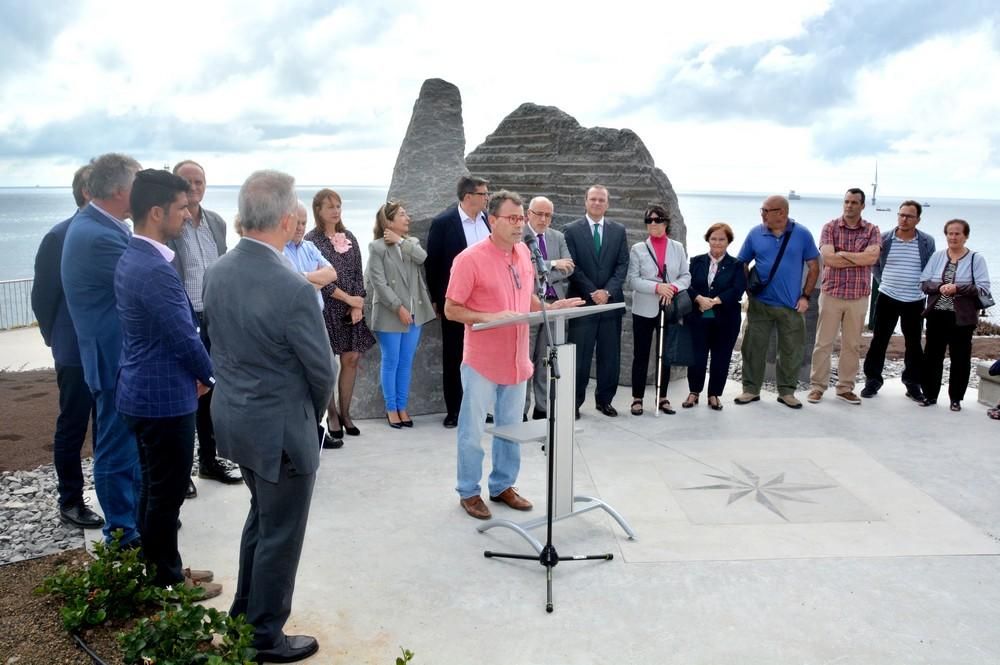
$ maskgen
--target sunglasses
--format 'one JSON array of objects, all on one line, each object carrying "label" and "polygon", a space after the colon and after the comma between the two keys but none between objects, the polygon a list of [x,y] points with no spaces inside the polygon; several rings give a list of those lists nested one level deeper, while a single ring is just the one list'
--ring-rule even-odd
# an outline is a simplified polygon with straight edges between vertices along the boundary
[{"label": "sunglasses", "polygon": [[644,220],[645,224],[665,224],[669,221],[665,218],[657,217],[645,217]]}]

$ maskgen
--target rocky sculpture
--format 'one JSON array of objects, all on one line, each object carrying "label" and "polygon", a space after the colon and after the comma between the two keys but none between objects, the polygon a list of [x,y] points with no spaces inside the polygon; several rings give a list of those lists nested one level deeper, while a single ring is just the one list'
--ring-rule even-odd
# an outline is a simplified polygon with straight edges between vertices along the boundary
[{"label": "rocky sculpture", "polygon": [[[431,218],[456,201],[455,189],[458,178],[468,172],[464,160],[465,142],[461,96],[458,87],[440,79],[428,79],[423,83],[394,167],[388,199],[402,201],[411,219],[411,233],[419,238],[424,248]],[[434,320],[423,326],[420,344],[414,362],[408,412],[412,415],[440,412],[444,410],[440,365],[441,334],[440,325]],[[357,418],[378,418],[384,416],[384,404],[381,397],[379,352],[374,348],[362,358],[355,391],[356,397],[351,413]]]},{"label": "rocky sculpture", "polygon": [[[533,196],[544,195],[553,201],[555,208],[554,227],[558,228],[584,215],[585,190],[592,184],[601,183],[609,189],[610,200],[607,217],[625,224],[630,245],[647,237],[642,215],[650,203],[663,204],[671,217],[669,236],[686,245],[686,228],[673,187],[664,172],[655,166],[654,160],[638,135],[629,129],[584,128],[571,116],[555,107],[524,103],[506,117],[492,134],[465,159],[471,173],[488,179],[492,190],[504,188],[518,192],[528,201]],[[632,342],[631,317],[626,314],[622,333],[622,362],[619,380],[620,385],[631,385]],[[650,381],[655,380],[655,352],[649,374]],[[684,367],[674,371],[676,376],[684,376]],[[626,301],[630,302],[631,295],[626,284]]]}]

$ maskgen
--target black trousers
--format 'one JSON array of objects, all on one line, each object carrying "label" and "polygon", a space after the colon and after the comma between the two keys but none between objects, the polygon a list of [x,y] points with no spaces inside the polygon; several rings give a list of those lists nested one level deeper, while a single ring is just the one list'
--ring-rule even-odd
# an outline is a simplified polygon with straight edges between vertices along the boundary
[{"label": "black trousers", "polygon": [[962,326],[956,325],[954,312],[938,310],[931,310],[927,317],[927,330],[924,357],[922,388],[925,398],[936,400],[940,392],[943,372],[943,364],[946,347],[951,359],[948,394],[951,401],[962,401],[970,380],[972,337],[975,329],[974,325]]},{"label": "black trousers", "polygon": [[695,359],[695,363],[689,367],[688,374],[689,393],[701,394],[705,383],[706,365],[708,363],[708,396],[721,396],[728,378],[730,364],[733,350],[739,334],[740,318],[725,319],[717,314],[713,317],[691,316],[690,321]]},{"label": "black trousers", "polygon": [[241,538],[237,586],[230,613],[233,617],[243,613],[254,628],[253,646],[260,650],[281,647],[285,639],[283,627],[290,613],[297,570],[301,554],[315,480],[315,473],[299,474],[287,456],[283,453],[278,482],[269,482],[248,467],[240,467],[251,496],[250,507]]},{"label": "black trousers", "polygon": [[599,404],[611,404],[617,391],[620,366],[622,317],[621,312],[609,312],[593,316],[572,319],[568,321],[567,341],[576,345],[576,407],[579,408],[584,402],[589,381],[591,364],[596,350],[596,382],[595,401]]},{"label": "black trousers", "polygon": [[[214,428],[211,417],[211,403],[214,390],[210,391],[198,399],[198,408],[196,418],[196,427],[198,442],[198,452],[199,462],[202,466],[214,463],[217,455]],[[196,312],[197,320],[200,330],[200,337],[207,351],[211,352],[211,344],[204,321],[204,316],[202,312]]]},{"label": "black trousers", "polygon": [[461,367],[464,345],[464,324],[448,320],[442,315],[441,319],[442,335],[442,369],[443,391],[447,414],[457,416],[460,410],[463,396],[461,377]]},{"label": "black trousers", "polygon": [[923,362],[922,338],[924,300],[909,302],[899,301],[879,292],[876,298],[872,340],[864,361],[863,369],[866,380],[881,385],[886,351],[897,324],[900,323],[905,345],[904,366],[902,380],[905,385],[921,383],[921,369]]},{"label": "black trousers", "polygon": [[69,508],[83,501],[82,491],[84,484],[81,462],[81,450],[85,441],[89,422],[96,419],[96,408],[92,394],[84,379],[83,367],[78,366],[57,366],[56,371],[57,384],[59,391],[59,414],[56,421],[53,443],[54,463],[58,484],[58,500],[60,508]]},{"label": "black trousers", "polygon": [[[633,314],[633,359],[631,371],[632,395],[634,399],[641,399],[645,393],[648,371],[651,345],[657,344],[658,334],[660,327],[660,316],[648,318]],[[671,367],[668,356],[663,355],[661,359],[661,377],[659,397],[663,399],[666,395],[669,382]],[[664,336],[670,324],[664,326]],[[659,351],[655,348],[653,354]]]},{"label": "black trousers", "polygon": [[123,416],[129,427],[136,435],[142,479],[138,508],[138,527],[145,559],[156,567],[154,582],[162,587],[183,581],[183,568],[177,542],[177,521],[188,485],[193,459],[195,424],[194,413],[182,416],[163,418],[139,418]]}]

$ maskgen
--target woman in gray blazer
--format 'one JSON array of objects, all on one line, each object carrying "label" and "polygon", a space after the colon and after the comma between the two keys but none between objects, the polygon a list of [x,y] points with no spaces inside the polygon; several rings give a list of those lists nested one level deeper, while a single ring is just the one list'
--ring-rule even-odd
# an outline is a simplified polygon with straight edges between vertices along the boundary
[{"label": "woman in gray blazer", "polygon": [[427,255],[417,238],[408,236],[410,219],[400,202],[389,201],[378,209],[374,231],[374,239],[370,244],[365,280],[371,285],[372,300],[370,328],[375,332],[381,352],[381,385],[386,407],[386,417],[392,428],[412,427],[413,423],[406,411],[409,393],[413,357],[418,344],[422,325],[435,317],[422,267]]},{"label": "woman in gray blazer", "polygon": [[[650,347],[660,326],[660,307],[669,305],[676,294],[690,287],[688,259],[683,245],[667,237],[669,218],[663,206],[653,205],[646,212],[643,218],[650,237],[631,246],[627,282],[633,290],[632,312],[633,324],[632,404],[629,412],[640,416],[643,412],[643,400],[649,363]],[[657,407],[664,413],[671,414],[675,412],[666,396],[670,372],[670,360],[664,355],[661,366],[661,382]]]}]

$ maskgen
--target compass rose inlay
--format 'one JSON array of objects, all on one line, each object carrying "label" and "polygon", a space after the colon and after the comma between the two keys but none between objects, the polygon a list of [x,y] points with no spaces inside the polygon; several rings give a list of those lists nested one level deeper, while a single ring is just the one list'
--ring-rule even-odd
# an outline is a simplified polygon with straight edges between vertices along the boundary
[{"label": "compass rose inlay", "polygon": [[751,495],[756,502],[785,521],[790,521],[781,509],[780,504],[784,501],[816,504],[818,502],[808,498],[802,493],[837,488],[836,484],[819,484],[787,482],[785,472],[779,473],[763,481],[760,475],[733,461],[734,474],[703,474],[723,482],[713,484],[682,488],[684,490],[723,490],[730,491],[726,506]]}]

